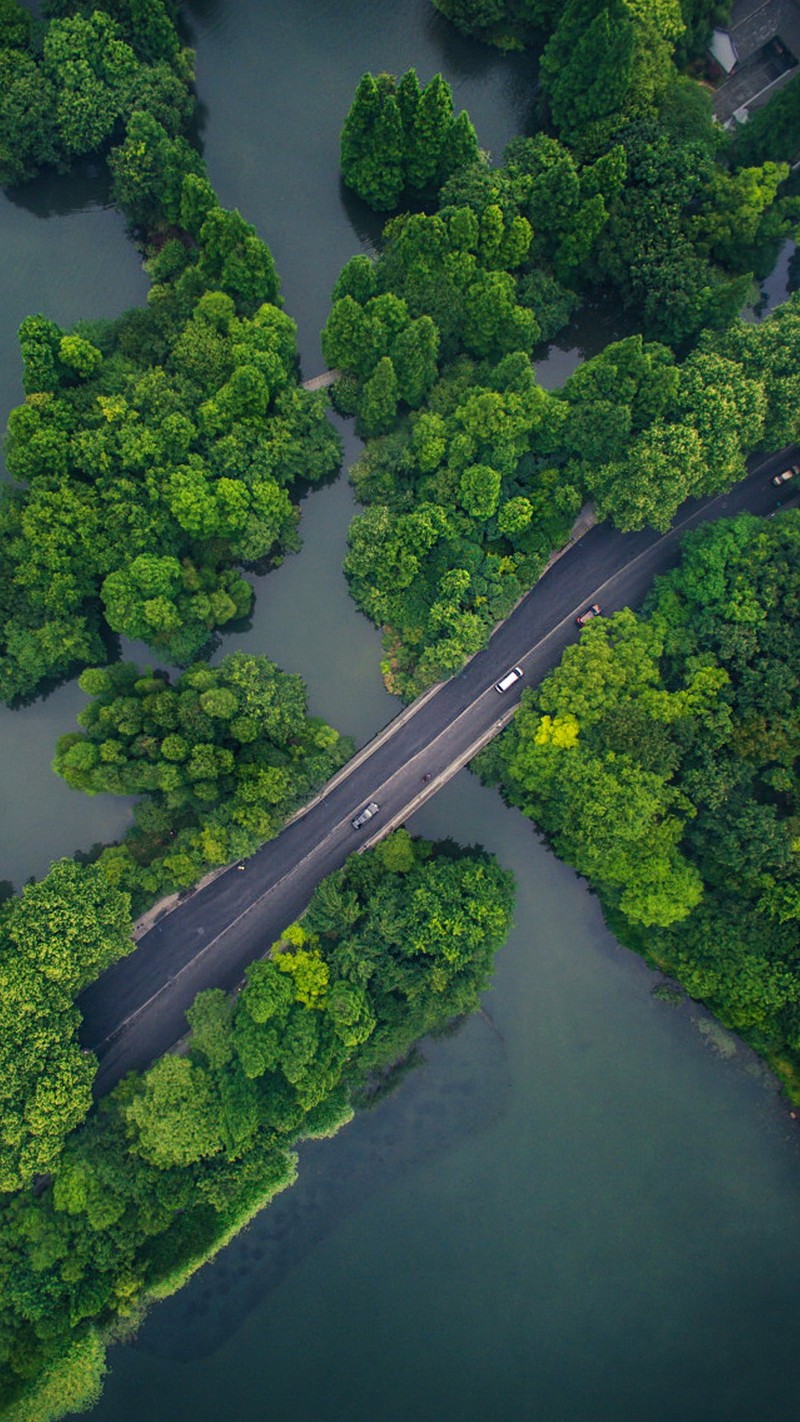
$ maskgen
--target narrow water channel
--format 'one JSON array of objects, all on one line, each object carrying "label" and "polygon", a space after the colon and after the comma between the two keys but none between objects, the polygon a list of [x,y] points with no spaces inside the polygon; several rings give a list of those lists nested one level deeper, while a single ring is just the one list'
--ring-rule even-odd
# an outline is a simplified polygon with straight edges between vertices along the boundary
[{"label": "narrow water channel", "polygon": [[[303,1147],[299,1181],[175,1298],[155,1308],[134,1343],[118,1348],[96,1422],[213,1422],[235,1416],[241,1422],[528,1422],[611,1422],[631,1418],[660,1422],[788,1422],[800,1398],[795,1334],[800,1292],[800,1153],[797,1136],[772,1080],[750,1055],[695,1007],[670,1007],[652,997],[653,974],[612,940],[585,885],[540,845],[530,825],[464,772],[414,819],[413,830],[486,844],[518,876],[516,923],[485,1008],[453,1036],[424,1046],[421,1063],[390,1097],[330,1141]],[[339,266],[377,234],[374,218],[343,194],[336,175],[337,134],[361,71],[414,66],[423,80],[441,68],[475,121],[481,143],[496,153],[529,121],[533,77],[529,60],[497,55],[457,38],[425,0],[310,0],[300,8],[290,0],[191,0],[207,160],[220,197],[254,221],[273,246],[308,376],[320,365],[318,334]],[[311,708],[363,742],[395,707],[379,681],[380,636],[350,604],[340,567],[353,497],[344,481],[310,496],[304,506],[305,551],[259,582],[252,623],[223,640],[220,653],[240,647],[267,654],[308,681]],[[19,203],[0,202],[6,278],[0,300],[0,406],[4,413],[20,396],[15,325],[38,309],[60,321],[110,314],[144,298],[146,281],[95,174],[35,185]],[[31,707],[1,714],[4,856],[0,876],[20,882],[59,855],[120,832],[129,807],[68,792],[47,770],[56,733],[69,729],[82,696],[74,683]],[[610,334],[590,313],[537,365],[543,384],[556,385]]]},{"label": "narrow water channel", "polygon": [[[123,217],[108,205],[108,183],[95,167],[86,163],[66,176],[47,175],[10,197],[0,191],[0,248],[3,254],[3,280],[0,289],[0,431],[4,431],[9,412],[23,398],[17,330],[25,316],[41,312],[67,328],[79,320],[112,317],[145,300],[148,285],[139,254],[127,238]],[[86,700],[75,681],[29,707],[13,710],[0,705],[0,877],[19,888],[29,876],[44,876],[53,859],[121,835],[129,822],[130,805],[112,796],[88,797],[68,788],[49,770],[57,736],[75,728],[75,716]]]}]

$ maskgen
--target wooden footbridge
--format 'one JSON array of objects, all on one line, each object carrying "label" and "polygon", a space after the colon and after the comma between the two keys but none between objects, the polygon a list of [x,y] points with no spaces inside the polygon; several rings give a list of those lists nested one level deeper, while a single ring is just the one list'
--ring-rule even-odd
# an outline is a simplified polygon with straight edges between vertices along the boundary
[{"label": "wooden footbridge", "polygon": [[311,391],[315,391],[329,387],[335,383],[340,377],[341,373],[337,370],[328,370],[302,383],[302,388]]}]

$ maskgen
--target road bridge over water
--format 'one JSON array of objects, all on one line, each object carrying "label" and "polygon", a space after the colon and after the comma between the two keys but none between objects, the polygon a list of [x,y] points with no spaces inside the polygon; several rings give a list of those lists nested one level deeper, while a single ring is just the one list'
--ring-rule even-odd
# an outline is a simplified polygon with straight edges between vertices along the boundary
[{"label": "road bridge over water", "polygon": [[[299,816],[244,864],[224,870],[144,928],[135,951],[107,971],[78,1001],[85,1018],[80,1039],[99,1056],[96,1094],[107,1092],[130,1068],[142,1069],[185,1035],[185,1013],[199,990],[214,986],[232,990],[240,983],[246,965],[267,951],[285,927],[303,912],[317,884],[357,849],[380,839],[446,783],[513,715],[525,686],[537,683],[559,660],[565,646],[576,639],[575,615],[595,600],[608,612],[641,602],[654,576],[676,563],[681,535],[704,521],[744,511],[768,515],[781,501],[781,491],[772,487],[771,475],[799,456],[796,448],[752,462],[750,474],[730,494],[686,502],[665,536],[648,531],[624,535],[602,524],[592,528],[558,559],[460,675],[428,692],[395,719],[337,775]],[[351,819],[370,800],[378,801],[380,811],[365,830],[354,832]],[[509,666],[522,665],[525,678],[500,695],[494,685]]]}]

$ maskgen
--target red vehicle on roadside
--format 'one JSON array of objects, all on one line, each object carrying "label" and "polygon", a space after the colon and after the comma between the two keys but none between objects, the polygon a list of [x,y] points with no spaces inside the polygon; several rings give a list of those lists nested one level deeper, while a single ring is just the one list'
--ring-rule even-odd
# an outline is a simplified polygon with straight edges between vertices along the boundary
[{"label": "red vehicle on roadside", "polygon": [[789,481],[800,472],[800,465],[794,465],[772,477],[772,484],[777,487],[783,485]]},{"label": "red vehicle on roadside", "polygon": [[579,615],[575,619],[576,623],[579,627],[583,627],[596,617],[601,615],[601,608],[599,604],[593,603]]}]

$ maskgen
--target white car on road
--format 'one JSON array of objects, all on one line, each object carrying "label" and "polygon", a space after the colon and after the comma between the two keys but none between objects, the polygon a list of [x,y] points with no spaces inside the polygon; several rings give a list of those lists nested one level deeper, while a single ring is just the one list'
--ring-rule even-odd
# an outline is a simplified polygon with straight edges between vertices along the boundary
[{"label": "white car on road", "polygon": [[361,828],[379,811],[379,807],[378,803],[373,801],[368,803],[368,805],[355,817],[351,821],[353,828],[357,830]]}]

